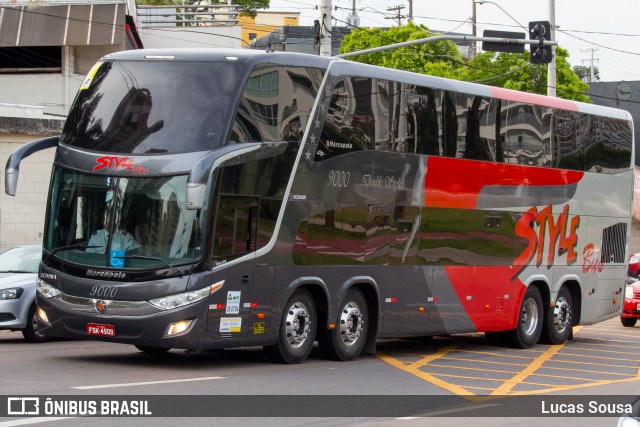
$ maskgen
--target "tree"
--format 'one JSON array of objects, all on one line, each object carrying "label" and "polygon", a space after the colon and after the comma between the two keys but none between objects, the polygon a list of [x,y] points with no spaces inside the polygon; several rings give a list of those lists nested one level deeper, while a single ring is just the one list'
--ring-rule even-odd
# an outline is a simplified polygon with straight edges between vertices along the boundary
[{"label": "tree", "polygon": [[[536,65],[530,64],[529,53],[520,54],[484,52],[479,54],[462,69],[460,75],[460,80],[471,81],[526,92],[542,94],[547,94],[547,68],[546,64]],[[580,80],[579,76],[573,71],[567,59],[569,55],[568,50],[556,47],[556,95],[561,98],[585,102],[590,102],[589,98],[585,93],[589,86]]]},{"label": "tree", "polygon": [[[232,3],[239,5],[240,14],[248,16],[255,17],[257,13],[257,9],[269,9],[270,0],[236,0]],[[220,0],[218,1],[222,3],[226,1]]]},{"label": "tree", "polygon": [[[428,43],[381,52],[358,56],[350,58],[355,61],[438,76],[455,78],[457,74],[456,69],[465,62],[454,43],[445,40]],[[367,28],[356,29],[345,37],[340,47],[340,53],[347,53],[386,45],[429,37],[428,28],[422,25],[418,26],[410,23],[410,24],[385,30],[378,28],[365,29]]]},{"label": "tree", "polygon": [[[587,82],[591,82],[591,67],[583,66],[573,66],[573,71],[579,76],[582,81]],[[598,67],[594,67],[594,77],[593,81],[601,81]]]},{"label": "tree", "polygon": [[[466,62],[453,42],[444,40],[376,53],[351,57],[351,60],[442,77],[474,82],[532,93],[547,94],[547,65],[532,65],[529,60],[529,53],[518,54],[485,52],[476,55],[474,59]],[[394,27],[386,31],[376,28],[355,30],[345,38],[340,47],[340,53],[345,53],[412,40],[430,37],[426,26],[409,25]],[[556,47],[557,97],[586,102],[590,102],[589,97],[583,93],[589,88],[571,68],[567,60],[569,53],[564,49]]]}]

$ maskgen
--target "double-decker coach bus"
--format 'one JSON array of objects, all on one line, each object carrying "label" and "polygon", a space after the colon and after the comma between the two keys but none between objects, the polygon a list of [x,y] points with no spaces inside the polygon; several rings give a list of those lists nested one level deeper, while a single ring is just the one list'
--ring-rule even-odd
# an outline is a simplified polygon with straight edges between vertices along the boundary
[{"label": "double-decker coach bus", "polygon": [[559,344],[570,338],[572,326],[602,321],[620,314],[625,281],[632,189],[633,134],[631,116],[625,111],[316,56],[236,50],[140,50],[109,54],[94,66],[80,88],[61,136],[31,142],[14,153],[7,164],[7,193],[15,193],[20,159],[40,149],[57,146],[48,202],[37,297],[39,325],[46,335],[132,344],[144,352],[157,353],[173,348],[196,350],[263,345],[272,360],[289,364],[304,361],[316,341],[325,355],[336,360],[353,360],[363,351],[374,352],[377,338],[484,332],[491,341],[527,348],[540,341]]}]

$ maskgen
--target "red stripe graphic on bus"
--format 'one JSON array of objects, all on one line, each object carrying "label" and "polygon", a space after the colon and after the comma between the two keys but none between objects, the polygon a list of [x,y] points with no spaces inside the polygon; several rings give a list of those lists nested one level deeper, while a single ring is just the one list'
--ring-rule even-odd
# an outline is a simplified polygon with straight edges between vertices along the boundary
[{"label": "red stripe graphic on bus", "polygon": [[576,184],[582,179],[584,173],[580,171],[561,170],[557,169],[473,161],[465,161],[460,159],[440,157],[429,157],[425,182],[425,206],[434,207],[469,209],[476,209],[478,196],[483,188],[490,186],[558,186]]},{"label": "red stripe graphic on bus", "polygon": [[[478,332],[515,329],[519,305],[526,288],[523,282],[516,278],[512,280],[513,271],[511,266],[449,266],[444,269],[463,307],[476,328]],[[474,295],[474,299],[467,299],[467,295]],[[482,289],[482,292],[475,292],[475,289]]]},{"label": "red stripe graphic on bus", "polygon": [[541,95],[495,87],[490,87],[491,95],[496,98],[500,98],[516,102],[520,102],[539,105],[573,111],[579,111],[578,106],[575,102],[555,97],[549,97]]}]

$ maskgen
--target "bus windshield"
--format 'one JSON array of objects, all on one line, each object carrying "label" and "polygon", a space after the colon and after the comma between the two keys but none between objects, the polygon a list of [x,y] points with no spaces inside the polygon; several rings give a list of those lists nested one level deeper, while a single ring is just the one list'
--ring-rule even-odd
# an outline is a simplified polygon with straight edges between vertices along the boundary
[{"label": "bus windshield", "polygon": [[66,122],[60,142],[83,149],[105,152],[148,154],[163,154],[210,150],[217,148],[226,142],[224,132],[226,121],[234,104],[231,98],[238,89],[238,64],[229,62],[162,62],[161,67],[158,61],[118,61],[99,63],[94,77],[86,80],[78,94]]},{"label": "bus windshield", "polygon": [[60,259],[78,264],[99,267],[133,268],[138,269],[151,268],[156,269],[194,262],[200,258],[202,234],[200,210],[187,210],[185,202],[186,175],[163,177],[140,178],[97,176],[56,168],[53,178],[51,204],[44,239],[44,249]]}]

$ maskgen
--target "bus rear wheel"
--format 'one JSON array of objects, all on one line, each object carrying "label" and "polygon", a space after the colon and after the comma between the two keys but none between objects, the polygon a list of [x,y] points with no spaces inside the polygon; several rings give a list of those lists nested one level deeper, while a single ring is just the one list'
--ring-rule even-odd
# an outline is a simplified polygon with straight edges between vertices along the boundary
[{"label": "bus rear wheel", "polygon": [[309,355],[312,349],[315,339],[317,324],[316,308],[311,294],[306,289],[302,289],[295,292],[286,304],[279,329],[278,338],[275,344],[263,347],[265,350],[270,360],[276,363],[295,364],[303,362]]},{"label": "bus rear wheel", "polygon": [[363,350],[366,342],[369,326],[367,302],[361,291],[357,289],[351,289],[347,293],[340,305],[340,309],[335,322],[336,327],[332,329],[322,329],[318,331],[318,340],[320,348],[327,357],[334,360],[349,361],[354,360],[359,357]]},{"label": "bus rear wheel", "polygon": [[620,319],[623,326],[626,327],[633,327],[636,325],[637,319],[638,318],[621,317]]},{"label": "bus rear wheel", "polygon": [[546,308],[545,317],[541,341],[548,344],[562,344],[568,340],[572,329],[572,297],[568,289],[563,285],[559,291],[554,306]]},{"label": "bus rear wheel", "polygon": [[543,306],[541,294],[537,287],[529,285],[523,297],[520,308],[518,318],[518,323],[516,329],[510,332],[511,343],[514,347],[523,348],[528,348],[534,346],[538,341],[542,332],[543,318]]}]

